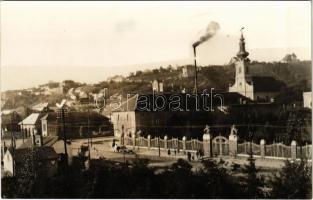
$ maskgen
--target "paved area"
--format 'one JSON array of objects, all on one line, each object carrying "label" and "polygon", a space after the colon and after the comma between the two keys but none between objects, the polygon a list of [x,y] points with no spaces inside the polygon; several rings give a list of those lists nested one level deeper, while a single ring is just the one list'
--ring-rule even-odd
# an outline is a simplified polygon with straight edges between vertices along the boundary
[{"label": "paved area", "polygon": [[[102,157],[108,159],[119,161],[124,161],[124,155],[126,160],[134,159],[136,156],[140,158],[147,158],[151,160],[151,166],[166,166],[174,163],[178,158],[187,159],[187,155],[184,155],[181,151],[181,153],[175,155],[172,150],[170,156],[166,150],[160,150],[160,158],[159,155],[159,150],[157,149],[137,148],[127,147],[133,150],[134,154],[126,154],[115,152],[114,153],[112,148],[111,148],[113,137],[107,137],[101,138],[93,139],[93,143],[91,153],[90,152],[91,157],[96,159]],[[283,160],[258,159],[256,161],[256,166],[263,168],[281,168],[284,164]],[[68,149],[68,153],[70,157],[77,155],[79,148],[83,145],[87,145],[87,139],[82,139],[78,140],[72,140],[71,144],[67,145]],[[234,158],[225,156],[221,158],[226,161],[226,165],[231,166],[232,163],[236,163],[240,165],[248,164],[247,157],[242,157]],[[57,153],[64,153],[64,144],[62,140],[58,140],[54,145],[54,147]],[[200,160],[197,160],[194,154],[195,159],[191,162],[193,166],[197,167],[201,165]],[[217,160],[221,159],[220,157],[216,157]]]}]

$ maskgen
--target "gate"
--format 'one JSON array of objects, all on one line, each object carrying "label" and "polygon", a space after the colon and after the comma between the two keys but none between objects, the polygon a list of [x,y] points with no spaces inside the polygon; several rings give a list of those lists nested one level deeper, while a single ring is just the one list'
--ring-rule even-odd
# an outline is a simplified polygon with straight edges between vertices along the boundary
[{"label": "gate", "polygon": [[228,139],[222,136],[219,136],[215,137],[212,141],[212,151],[214,156],[223,155],[228,155],[229,153],[229,146]]}]

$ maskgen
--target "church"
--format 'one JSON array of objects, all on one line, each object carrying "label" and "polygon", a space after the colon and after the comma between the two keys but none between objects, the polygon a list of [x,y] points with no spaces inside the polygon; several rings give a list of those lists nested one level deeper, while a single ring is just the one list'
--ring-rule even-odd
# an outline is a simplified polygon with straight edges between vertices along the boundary
[{"label": "church", "polygon": [[239,44],[239,51],[237,54],[237,56],[232,59],[235,65],[235,81],[229,88],[229,92],[236,92],[254,101],[261,102],[273,102],[275,98],[284,87],[285,85],[283,82],[279,81],[274,78],[270,76],[254,76],[250,75],[249,71],[249,67],[250,61],[248,57],[249,53],[245,49],[245,40],[241,31],[241,36]]}]

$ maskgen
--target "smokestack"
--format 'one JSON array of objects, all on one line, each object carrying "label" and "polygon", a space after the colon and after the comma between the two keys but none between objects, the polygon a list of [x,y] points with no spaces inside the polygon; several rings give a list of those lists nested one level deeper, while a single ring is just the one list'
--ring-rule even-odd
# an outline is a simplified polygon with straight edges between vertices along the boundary
[{"label": "smokestack", "polygon": [[193,46],[194,54],[194,63],[195,77],[195,81],[194,92],[196,95],[198,91],[197,76],[197,70],[196,55],[196,46]]},{"label": "smokestack", "polygon": [[203,43],[204,42],[208,40],[215,35],[217,31],[218,31],[220,27],[218,23],[213,21],[212,22],[211,21],[207,27],[206,31],[204,35],[200,37],[200,39],[194,43],[193,44],[194,58],[195,76],[195,82],[194,93],[196,93],[198,92],[197,75],[197,71],[196,54],[196,47]]}]

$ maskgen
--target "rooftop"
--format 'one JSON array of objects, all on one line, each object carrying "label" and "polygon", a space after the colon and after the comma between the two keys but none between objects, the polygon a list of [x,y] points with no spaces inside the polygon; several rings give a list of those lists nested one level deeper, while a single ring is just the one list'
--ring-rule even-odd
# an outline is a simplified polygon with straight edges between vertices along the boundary
[{"label": "rooftop", "polygon": [[40,113],[33,113],[31,114],[22,121],[18,124],[20,125],[22,124],[27,125],[35,125],[40,115]]}]

